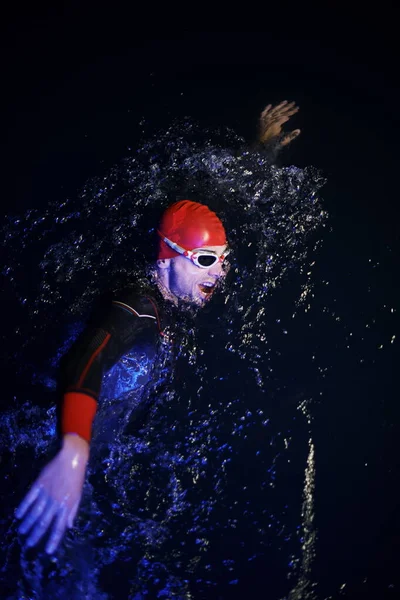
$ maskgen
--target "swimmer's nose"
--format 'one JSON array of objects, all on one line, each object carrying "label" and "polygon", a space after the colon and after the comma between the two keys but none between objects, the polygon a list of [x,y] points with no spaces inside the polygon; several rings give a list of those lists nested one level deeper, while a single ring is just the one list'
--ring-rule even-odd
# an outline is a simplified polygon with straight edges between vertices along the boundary
[{"label": "swimmer's nose", "polygon": [[221,275],[223,270],[222,263],[219,261],[217,262],[209,268],[208,273],[211,276],[217,280]]}]

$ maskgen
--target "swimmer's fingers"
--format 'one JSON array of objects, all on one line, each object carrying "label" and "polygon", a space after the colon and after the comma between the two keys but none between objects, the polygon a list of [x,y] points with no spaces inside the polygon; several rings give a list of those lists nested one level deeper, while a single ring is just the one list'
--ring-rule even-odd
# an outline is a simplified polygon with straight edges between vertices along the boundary
[{"label": "swimmer's fingers", "polygon": [[34,485],[17,508],[15,512],[16,519],[20,519],[23,517],[27,510],[36,499],[39,495],[42,489],[40,485]]},{"label": "swimmer's fingers", "polygon": [[283,101],[266,112],[265,113],[265,109],[262,114],[266,116],[268,114],[269,118],[274,118],[280,115],[285,115],[289,116],[289,117],[298,112],[299,108],[296,105],[294,101],[293,102]]},{"label": "swimmer's fingers", "polygon": [[74,520],[80,503],[79,499],[75,504],[71,510],[68,515],[67,522],[67,524],[68,528],[72,528],[74,523]]},{"label": "swimmer's fingers", "polygon": [[59,503],[48,497],[48,494],[43,493],[23,522],[19,529],[20,534],[24,534],[30,532],[25,544],[29,547],[36,545],[48,531],[55,516],[56,518],[48,541],[46,545],[46,552],[51,555],[57,548],[62,538],[67,527],[67,520],[68,510],[67,505],[63,504],[60,507]]},{"label": "swimmer's fingers", "polygon": [[282,124],[299,111],[299,107],[295,105],[295,102],[288,103],[287,101],[284,101],[274,107],[273,108],[271,104],[267,105],[261,114],[260,118],[260,122],[262,126],[278,124]]},{"label": "swimmer's fingers", "polygon": [[290,106],[294,105],[294,102],[290,103],[289,104],[287,100],[285,100],[274,106],[271,103],[266,106],[260,116],[264,116],[268,114],[273,115],[280,111],[288,106]]},{"label": "swimmer's fingers", "polygon": [[56,514],[57,510],[57,505],[54,500],[48,499],[45,509],[40,518],[36,522],[30,533],[26,543],[28,547],[36,545],[38,542],[48,530],[55,514]]},{"label": "swimmer's fingers", "polygon": [[49,539],[46,545],[46,553],[50,554],[54,553],[62,539],[64,534],[67,527],[68,509],[66,505],[63,505],[59,511]]},{"label": "swimmer's fingers", "polygon": [[40,518],[45,508],[48,501],[48,497],[46,493],[42,490],[40,492],[32,506],[31,510],[26,514],[21,524],[18,529],[19,533],[23,535],[27,533],[32,527],[36,521],[36,520]]},{"label": "swimmer's fingers", "polygon": [[291,102],[293,103],[290,103],[286,106],[281,108],[277,113],[283,116],[284,115],[288,117],[290,117],[297,113],[299,111],[299,107],[297,106],[296,106],[295,102]]},{"label": "swimmer's fingers", "polygon": [[300,135],[301,131],[300,129],[297,129],[284,136],[285,137],[281,140],[280,145],[282,147],[287,145]]},{"label": "swimmer's fingers", "polygon": [[272,104],[268,104],[261,113],[260,118],[261,119],[265,118],[270,112],[272,108]]}]

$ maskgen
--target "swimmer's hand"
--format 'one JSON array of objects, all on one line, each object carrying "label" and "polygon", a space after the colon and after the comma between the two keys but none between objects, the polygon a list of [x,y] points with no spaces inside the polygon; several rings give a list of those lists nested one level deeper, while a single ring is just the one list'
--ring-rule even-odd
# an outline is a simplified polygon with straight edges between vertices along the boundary
[{"label": "swimmer's hand", "polygon": [[26,546],[34,546],[51,527],[54,520],[54,523],[45,549],[48,554],[52,554],[57,548],[64,534],[67,527],[71,528],[80,503],[85,476],[86,468],[89,457],[89,444],[83,439],[76,435],[66,434],[63,439],[63,446],[56,456],[42,471],[30,490],[17,509],[15,514],[18,519],[23,519],[18,530],[20,534],[28,534]]},{"label": "swimmer's hand", "polygon": [[273,107],[271,104],[267,105],[261,114],[259,120],[259,130],[257,140],[259,144],[266,144],[274,140],[278,141],[278,147],[281,148],[288,145],[291,142],[301,133],[300,129],[296,129],[285,135],[282,134],[282,125],[288,121],[290,117],[297,113],[299,109],[293,101],[289,103],[286,100]]}]

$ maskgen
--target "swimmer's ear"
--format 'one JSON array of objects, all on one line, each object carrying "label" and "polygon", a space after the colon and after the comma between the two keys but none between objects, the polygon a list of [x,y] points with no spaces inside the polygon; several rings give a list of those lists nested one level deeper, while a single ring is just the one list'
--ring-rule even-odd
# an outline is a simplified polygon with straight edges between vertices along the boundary
[{"label": "swimmer's ear", "polygon": [[164,269],[169,268],[171,259],[169,258],[165,259],[159,259],[155,262],[157,262],[157,267],[160,269]]}]

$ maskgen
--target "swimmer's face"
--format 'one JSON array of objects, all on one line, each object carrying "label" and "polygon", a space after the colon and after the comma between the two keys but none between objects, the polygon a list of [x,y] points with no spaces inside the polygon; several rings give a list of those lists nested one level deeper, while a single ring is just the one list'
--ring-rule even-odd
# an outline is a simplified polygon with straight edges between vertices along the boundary
[{"label": "swimmer's face", "polygon": [[[219,261],[207,268],[202,268],[196,265],[189,259],[181,255],[173,258],[158,260],[157,265],[162,283],[172,296],[172,300],[179,300],[202,307],[211,297],[216,285],[226,274],[226,266]],[[219,256],[223,255],[227,246],[203,246],[202,249],[213,251]]]}]

